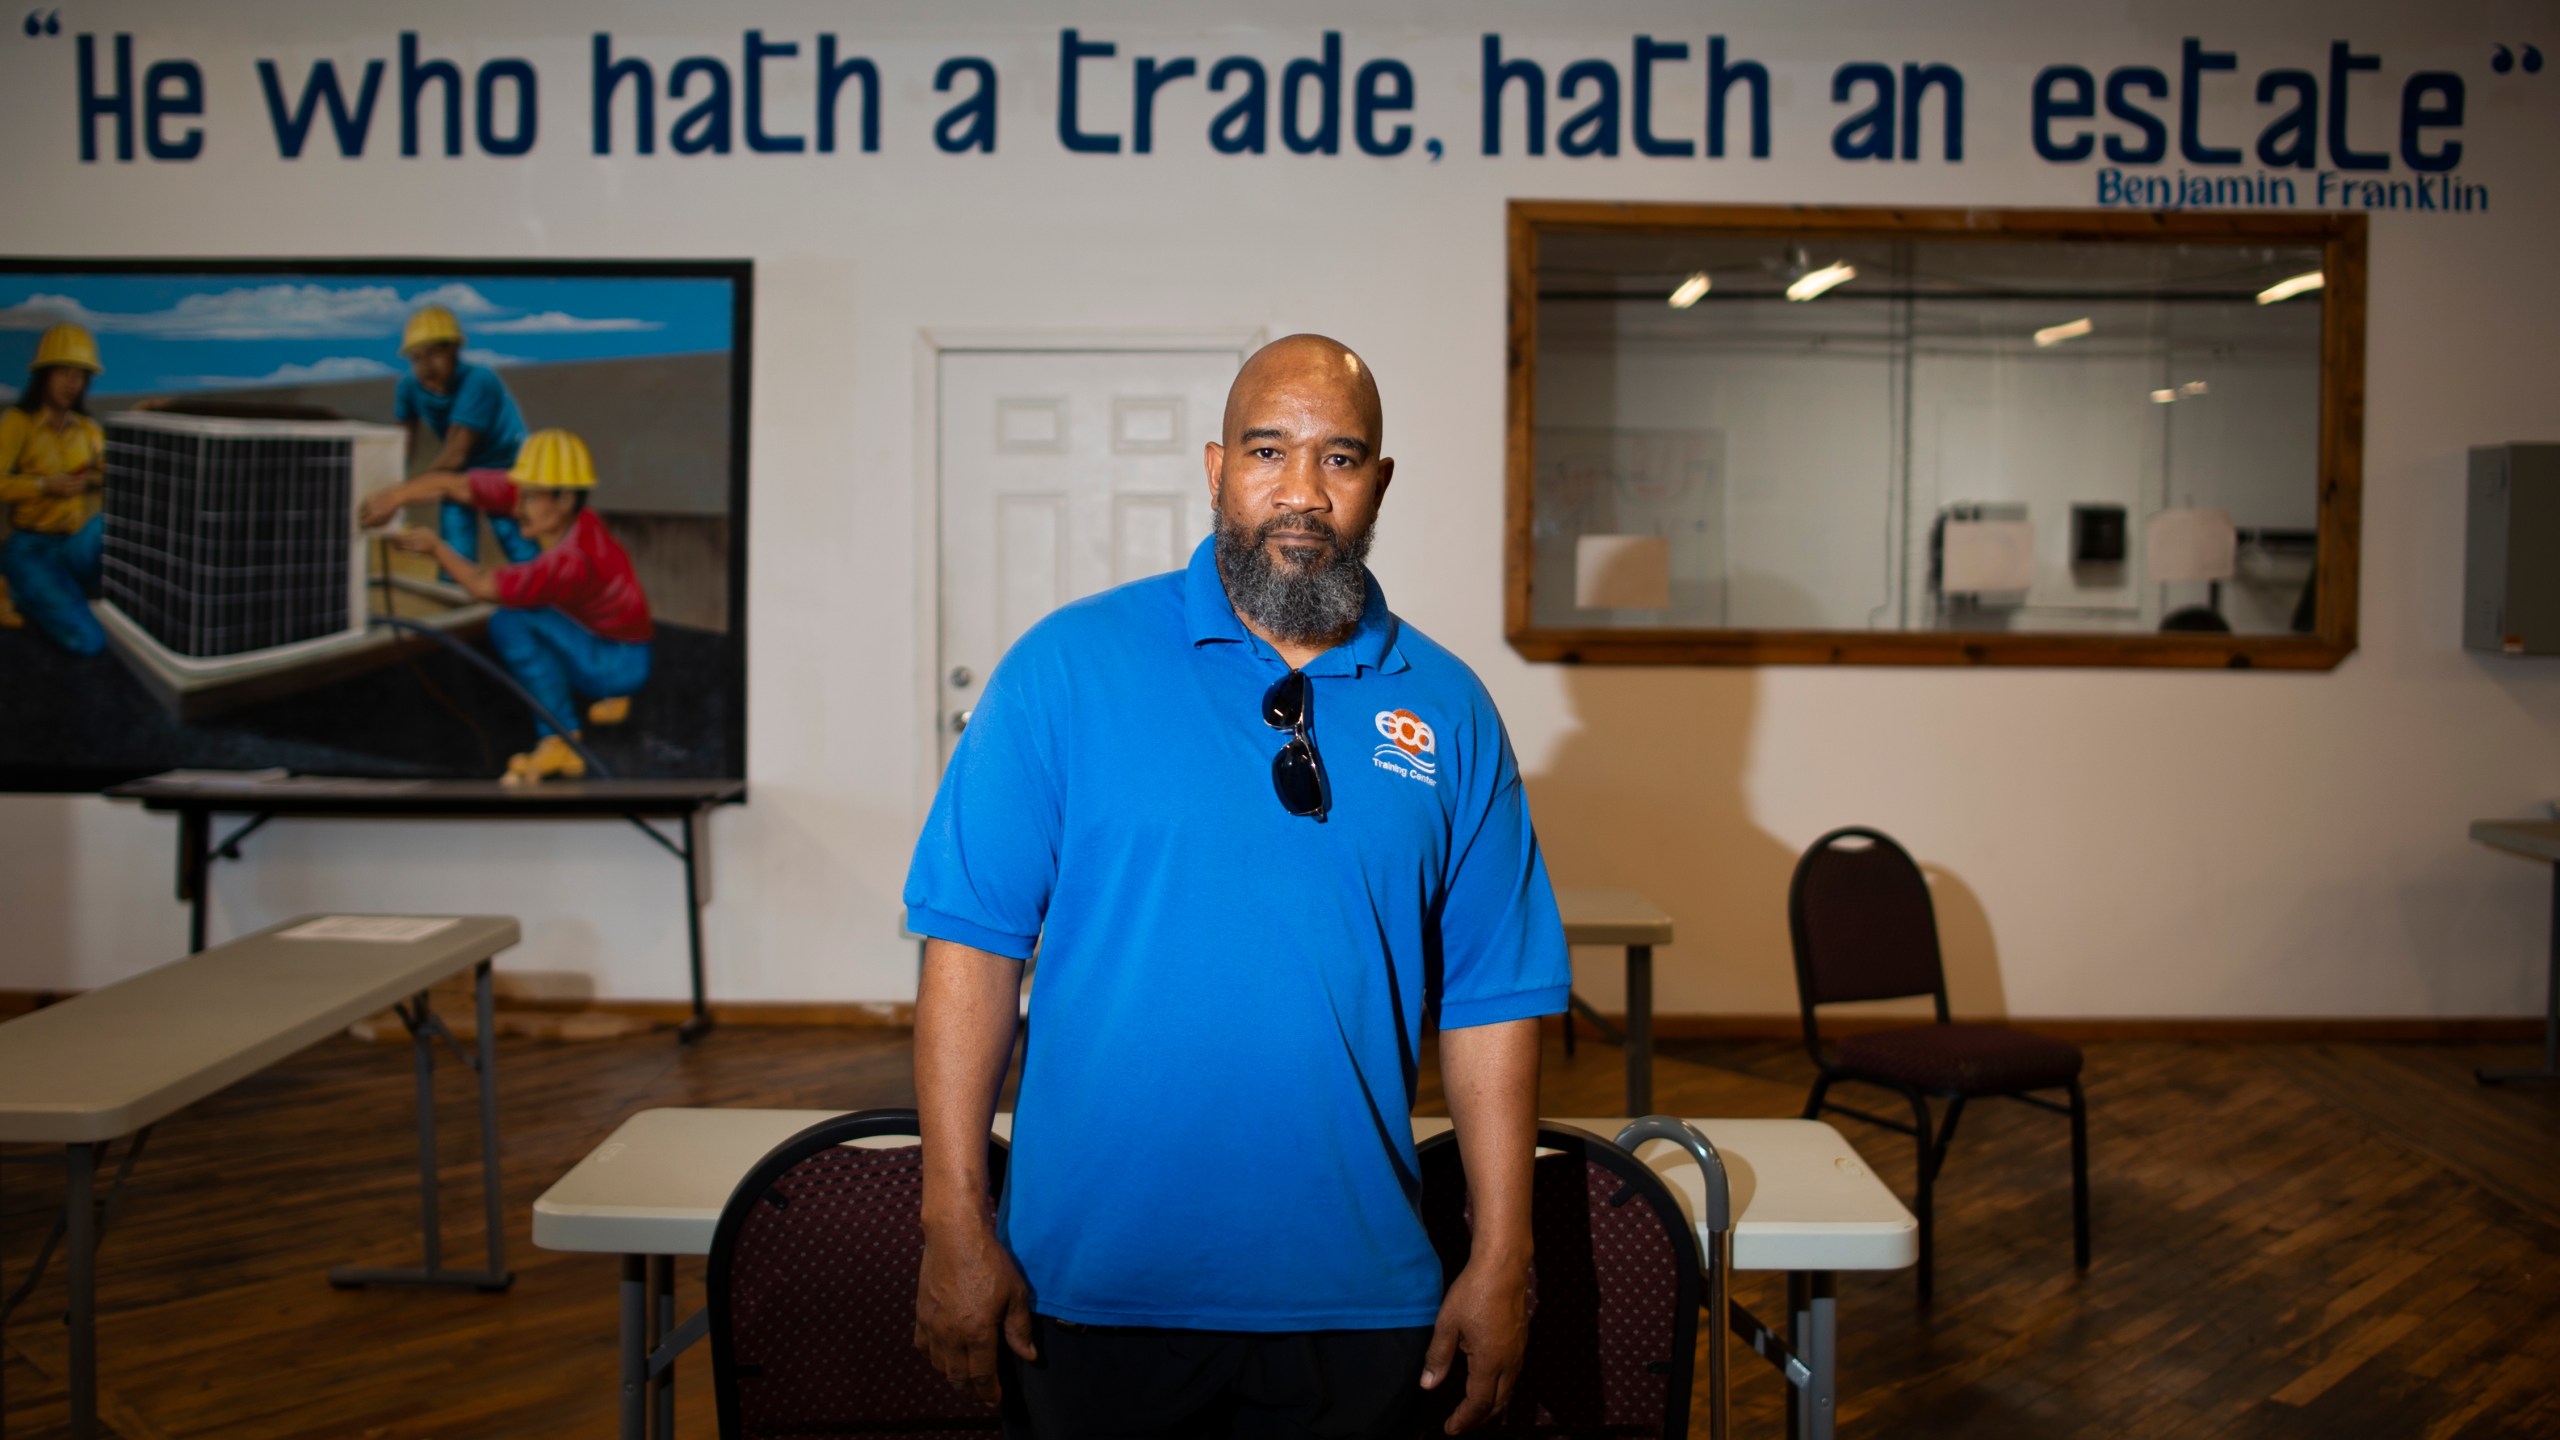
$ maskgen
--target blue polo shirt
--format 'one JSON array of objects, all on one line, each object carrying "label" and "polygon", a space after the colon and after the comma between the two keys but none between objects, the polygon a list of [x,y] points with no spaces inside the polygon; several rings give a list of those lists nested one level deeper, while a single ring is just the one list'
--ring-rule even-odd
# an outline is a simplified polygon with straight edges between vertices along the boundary
[{"label": "blue polo shirt", "polygon": [[475,439],[462,469],[505,469],[512,466],[527,432],[518,405],[502,380],[489,367],[462,361],[456,367],[452,391],[441,396],[420,383],[413,374],[402,374],[395,387],[394,417],[397,422],[423,421],[439,440],[457,423],[473,431]]},{"label": "blue polo shirt", "polygon": [[1483,686],[1462,662],[1391,614],[1373,578],[1356,633],[1310,663],[1314,734],[1333,802],[1326,822],[1287,814],[1273,790],[1269,765],[1287,736],[1263,723],[1260,698],[1287,665],[1237,620],[1205,540],[1187,567],[1062,607],[1025,634],[994,671],[944,776],[904,888],[913,931],[1015,958],[1040,950],[1000,1228],[1045,1314],[1080,1323],[1261,1331],[1384,1328],[1432,1324],[1441,1298],[1441,1270],[1417,1216],[1418,1176],[1408,1120],[1426,1011],[1446,1030],[1561,1012],[1569,989],[1568,952],[1506,734]]}]

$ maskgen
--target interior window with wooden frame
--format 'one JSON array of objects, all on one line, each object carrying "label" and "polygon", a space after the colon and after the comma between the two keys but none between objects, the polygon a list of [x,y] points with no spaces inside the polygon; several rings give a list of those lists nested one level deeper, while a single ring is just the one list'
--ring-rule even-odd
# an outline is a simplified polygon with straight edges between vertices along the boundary
[{"label": "interior window with wooden frame", "polygon": [[2355,648],[2366,228],[2362,215],[1766,207],[1518,201],[1509,207],[1506,636],[1529,660],[1665,664],[1847,663],[2332,668]]}]

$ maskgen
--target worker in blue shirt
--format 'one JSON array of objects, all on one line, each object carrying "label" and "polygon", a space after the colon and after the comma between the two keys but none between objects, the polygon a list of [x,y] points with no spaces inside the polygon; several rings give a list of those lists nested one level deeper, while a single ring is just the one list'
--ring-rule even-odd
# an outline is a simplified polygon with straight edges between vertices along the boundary
[{"label": "worker in blue shirt", "polygon": [[[1492,702],[1466,665],[1393,614],[1363,561],[1394,464],[1380,452],[1383,410],[1367,365],[1335,340],[1295,335],[1260,350],[1239,373],[1205,464],[1216,527],[1185,568],[1067,605],[1032,628],[997,666],[942,779],[904,891],[910,928],[929,938],[916,1011],[916,1080],[926,1177],[916,1342],[953,1383],[1004,1403],[1013,1436],[1410,1435],[1423,1397],[1468,1360],[1451,1432],[1478,1424],[1502,1405],[1523,1354],[1541,1017],[1566,1006],[1568,954],[1510,746]],[[1432,1014],[1473,1206],[1471,1258],[1448,1290],[1417,1211],[1413,1058]],[[1040,955],[1002,1206],[986,1209],[988,1128],[1014,1044],[1021,964]]]},{"label": "worker in blue shirt", "polygon": [[[465,337],[453,312],[443,305],[423,305],[408,318],[400,352],[411,368],[395,386],[393,418],[407,426],[410,469],[449,473],[510,469],[528,432],[514,397],[493,369],[460,358]],[[447,499],[439,507],[437,532],[460,556],[479,563],[481,513],[468,505]],[[508,563],[531,562],[541,551],[512,518],[497,516],[488,520]],[[423,468],[417,462],[431,435],[436,445]]]}]

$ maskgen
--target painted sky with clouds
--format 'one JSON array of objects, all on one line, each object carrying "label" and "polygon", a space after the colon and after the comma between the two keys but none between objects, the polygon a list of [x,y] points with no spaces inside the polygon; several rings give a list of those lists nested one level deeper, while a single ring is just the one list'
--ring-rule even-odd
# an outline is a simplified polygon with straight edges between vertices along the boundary
[{"label": "painted sky with clouds", "polygon": [[726,351],[731,343],[732,285],[727,279],[433,275],[236,275],[27,273],[0,271],[0,389],[14,395],[44,329],[64,319],[83,323],[96,335],[106,369],[93,388],[99,396],[194,391],[386,377],[401,371],[398,342],[406,317],[420,305],[437,302],[455,311],[467,335],[466,356],[497,367]]}]

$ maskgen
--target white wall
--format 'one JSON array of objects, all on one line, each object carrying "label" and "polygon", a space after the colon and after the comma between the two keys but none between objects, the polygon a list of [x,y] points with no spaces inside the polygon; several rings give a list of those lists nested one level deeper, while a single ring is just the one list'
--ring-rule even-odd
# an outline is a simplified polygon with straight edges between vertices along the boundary
[{"label": "white wall", "polygon": [[[784,0],[726,13],[670,4],[535,7],[462,0],[411,16],[435,54],[529,56],[544,74],[542,143],[530,157],[402,160],[379,133],[367,159],[275,158],[252,62],[395,56],[396,17],[281,0],[210,8],[95,3],[65,26],[136,30],[142,62],[184,52],[206,65],[208,153],[192,165],[76,163],[69,36],[0,46],[0,116],[15,194],[2,248],[26,254],[740,256],[757,261],[749,734],[754,804],[716,820],[719,895],[708,916],[714,993],[734,999],[898,998],[913,985],[896,899],[930,756],[920,535],[919,333],[973,327],[1325,329],[1362,348],[1383,378],[1400,481],[1373,560],[1399,610],[1479,666],[1510,718],[1558,878],[1642,888],[1674,910],[1684,938],[1663,957],[1663,1010],[1773,1012],[1792,1006],[1781,905],[1791,855],[1833,823],[1880,823],[1940,868],[1959,1005],[2029,1015],[2461,1015],[2538,1009],[2548,883],[2540,869],[2469,846],[2464,823],[2560,798],[2560,667],[2470,657],[2456,648],[2464,447],[2560,434],[2560,299],[2546,241],[2560,217],[2540,170],[2560,120],[2560,74],[2492,76],[2491,43],[2531,39],[2547,10],[2484,6],[2457,25],[2395,7],[1977,6],[1765,5],[1720,8],[1713,23],[1776,75],[1777,159],[1576,161],[1475,154],[1477,36],[1492,28],[1554,70],[1586,53],[1625,59],[1634,33],[1705,40],[1695,5],[1195,8],[1097,0],[1070,13],[990,4],[855,10]],[[1520,663],[1499,638],[1505,198],[1513,196],[1999,205],[2090,204],[2093,166],[2045,166],[2026,144],[2026,86],[2044,62],[2176,64],[2190,25],[2256,70],[2322,66],[2335,35],[2386,54],[2390,68],[2358,94],[2357,143],[2386,146],[2400,72],[2458,68],[2471,83],[2464,175],[2492,188],[2491,214],[2379,216],[2372,229],[2362,650],[2332,675],[1851,669],[1575,670]],[[216,879],[217,934],[310,908],[486,908],[526,919],[522,967],[589,971],[614,996],[678,994],[683,940],[670,865],[621,828],[279,824]],[[1415,67],[1419,133],[1448,140],[1446,160],[1214,156],[1199,138],[1212,106],[1195,81],[1168,93],[1151,157],[1062,154],[1051,126],[1058,23],[1123,46],[1088,86],[1089,116],[1125,106],[1131,55],[1313,54],[1327,17],[1344,28],[1351,63],[1391,52]],[[745,24],[805,47],[770,87],[784,115],[806,113],[808,42],[827,25],[883,66],[888,139],[880,155],[596,158],[585,153],[588,33],[655,60],[737,53]],[[89,797],[0,800],[0,986],[90,986],[169,957],[183,942],[166,822]],[[1844,164],[1828,154],[1830,69],[1846,59],[1956,61],[1970,81],[1966,163]],[[1006,86],[999,154],[946,157],[930,149],[933,65],[963,52],[993,57]],[[1664,124],[1700,108],[1696,64],[1665,73]],[[1589,956],[1589,992],[1611,1006],[1615,967]]]}]

